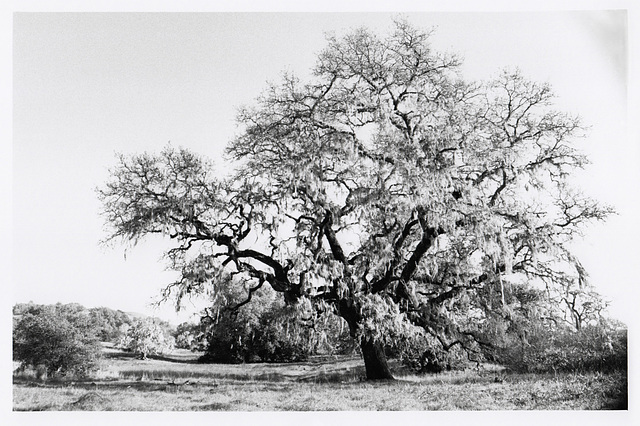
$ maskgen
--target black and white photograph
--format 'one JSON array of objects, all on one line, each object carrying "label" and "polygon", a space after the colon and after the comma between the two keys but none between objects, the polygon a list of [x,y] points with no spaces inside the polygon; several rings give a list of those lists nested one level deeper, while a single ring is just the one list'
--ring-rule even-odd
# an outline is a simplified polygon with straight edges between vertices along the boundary
[{"label": "black and white photograph", "polygon": [[[6,72],[2,184],[6,274],[5,308],[11,325],[12,376],[5,403],[13,424],[88,421],[72,412],[155,413],[154,423],[175,424],[183,412],[218,411],[194,418],[215,423],[306,422],[310,424],[411,421],[440,421],[461,417],[480,424],[502,414],[519,423],[554,413],[561,419],[633,424],[633,337],[638,308],[640,178],[638,124],[635,10],[630,2],[600,1],[588,5],[499,7],[495,1],[474,8],[410,3],[315,7],[256,6],[227,9],[206,5],[134,5],[14,3],[3,15],[8,34]],[[117,417],[95,417],[101,425]]]}]

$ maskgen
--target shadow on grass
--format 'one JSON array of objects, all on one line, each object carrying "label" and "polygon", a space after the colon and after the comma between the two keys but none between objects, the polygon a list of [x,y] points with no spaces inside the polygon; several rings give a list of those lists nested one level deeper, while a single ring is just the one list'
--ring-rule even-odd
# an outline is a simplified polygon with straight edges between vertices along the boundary
[{"label": "shadow on grass", "polygon": [[604,396],[606,399],[601,408],[605,410],[628,410],[628,378],[625,376],[625,380],[620,382],[618,385],[611,388],[606,392]]},{"label": "shadow on grass", "polygon": [[194,411],[230,411],[233,409],[233,405],[228,403],[217,402],[215,403],[192,407],[193,412]]},{"label": "shadow on grass", "polygon": [[[193,355],[181,356],[171,355],[173,356],[161,355],[148,355],[146,359],[153,360],[163,361],[172,363],[183,364],[202,364],[199,360],[200,355],[195,354]],[[139,355],[132,352],[112,352],[108,353],[104,353],[104,359],[121,360],[142,360]]]},{"label": "shadow on grass", "polygon": [[602,409],[605,410],[628,410],[628,397],[629,396],[625,395],[624,396],[617,399],[611,401],[607,403],[603,404]]},{"label": "shadow on grass", "polygon": [[[284,372],[252,372],[240,373],[206,372],[159,370],[129,370],[125,372],[120,372],[119,378],[99,379],[77,379],[63,378],[51,379],[44,381],[33,378],[13,376],[13,384],[26,387],[47,389],[64,388],[72,388],[90,391],[107,390],[115,391],[133,390],[147,392],[163,391],[172,392],[209,388],[213,392],[227,386],[242,384],[251,384],[263,386],[272,386],[274,390],[285,390],[289,385],[297,383],[328,384],[360,384],[364,379],[364,367],[356,367],[329,371],[318,370],[308,374],[288,374]],[[49,409],[43,406],[43,410]]]},{"label": "shadow on grass", "polygon": [[296,377],[294,381],[306,383],[352,383],[356,382],[358,383],[364,381],[365,377],[365,367],[354,367],[354,368],[325,372],[322,371]]},{"label": "shadow on grass", "polygon": [[50,404],[47,404],[43,405],[37,405],[32,407],[24,408],[14,408],[13,411],[15,412],[19,412],[50,411],[55,410],[54,406]]}]

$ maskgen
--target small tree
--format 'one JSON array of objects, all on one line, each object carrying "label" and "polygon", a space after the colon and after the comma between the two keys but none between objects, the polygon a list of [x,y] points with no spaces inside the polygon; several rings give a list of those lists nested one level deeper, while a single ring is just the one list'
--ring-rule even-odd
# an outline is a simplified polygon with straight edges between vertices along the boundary
[{"label": "small tree", "polygon": [[175,343],[174,339],[160,321],[154,318],[146,318],[142,319],[135,319],[129,327],[124,327],[124,335],[120,342],[119,346],[136,354],[142,359],[146,359],[148,355],[161,354],[170,350],[174,347]]},{"label": "small tree", "polygon": [[34,306],[24,313],[13,329],[13,360],[21,362],[23,368],[44,366],[49,376],[60,374],[72,374],[80,376],[85,376],[98,368],[98,362],[101,355],[99,341],[94,337],[95,333],[89,322],[82,316],[68,316],[54,306]]}]

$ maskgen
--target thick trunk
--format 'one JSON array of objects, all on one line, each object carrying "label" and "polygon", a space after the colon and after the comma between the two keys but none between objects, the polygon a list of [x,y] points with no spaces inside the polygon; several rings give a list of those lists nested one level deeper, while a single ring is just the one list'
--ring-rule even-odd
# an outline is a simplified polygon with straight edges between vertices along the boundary
[{"label": "thick trunk", "polygon": [[395,380],[388,366],[386,356],[384,352],[383,345],[368,338],[361,343],[361,348],[364,360],[367,380]]},{"label": "thick trunk", "polygon": [[[371,339],[363,339],[360,344],[364,360],[367,380],[395,380],[388,366],[384,349],[382,344]],[[355,339],[358,334],[358,329],[362,319],[355,305],[350,301],[342,299],[338,305],[338,311],[341,317],[344,318],[349,326],[351,336]]]}]

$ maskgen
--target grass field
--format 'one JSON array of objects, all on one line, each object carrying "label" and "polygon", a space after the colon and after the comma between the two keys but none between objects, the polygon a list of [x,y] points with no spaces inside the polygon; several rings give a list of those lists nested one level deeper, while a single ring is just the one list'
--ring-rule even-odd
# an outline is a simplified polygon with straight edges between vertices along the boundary
[{"label": "grass field", "polygon": [[27,373],[13,375],[13,411],[75,411],[79,410],[120,411],[269,411],[446,410],[611,410],[627,408],[627,377],[621,373],[604,374],[600,373],[544,375],[506,375],[491,369],[450,372],[435,375],[419,376],[407,374],[395,366],[396,382],[363,382],[364,368],[360,358],[318,359],[303,363],[230,365],[200,364],[195,362],[198,355],[185,351],[175,351],[169,356],[146,360],[138,360],[129,355],[107,347],[103,367],[93,380],[57,380],[41,381]]}]

